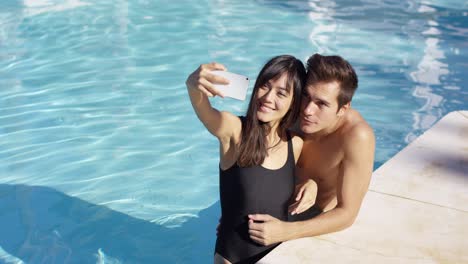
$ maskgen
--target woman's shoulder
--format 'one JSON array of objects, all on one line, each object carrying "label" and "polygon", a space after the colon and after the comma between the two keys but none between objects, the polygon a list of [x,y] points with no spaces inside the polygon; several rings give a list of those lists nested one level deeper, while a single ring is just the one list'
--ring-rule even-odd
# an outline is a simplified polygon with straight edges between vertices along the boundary
[{"label": "woman's shoulder", "polygon": [[295,160],[297,162],[301,153],[303,145],[303,140],[300,136],[295,133],[291,131],[292,132],[290,132],[293,149]]},{"label": "woman's shoulder", "polygon": [[296,135],[292,133],[291,134],[291,138],[293,145],[293,147],[302,147],[303,143],[303,139],[298,135]]}]

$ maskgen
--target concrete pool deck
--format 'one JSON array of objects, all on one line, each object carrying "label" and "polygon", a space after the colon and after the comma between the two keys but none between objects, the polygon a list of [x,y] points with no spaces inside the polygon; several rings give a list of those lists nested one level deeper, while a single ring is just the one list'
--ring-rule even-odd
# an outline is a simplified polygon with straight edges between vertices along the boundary
[{"label": "concrete pool deck", "polygon": [[373,174],[369,190],[365,198],[359,214],[353,226],[343,231],[310,238],[304,238],[283,243],[257,263],[260,263],[389,263],[468,263],[468,111],[456,111],[448,114],[422,135],[376,170]]}]

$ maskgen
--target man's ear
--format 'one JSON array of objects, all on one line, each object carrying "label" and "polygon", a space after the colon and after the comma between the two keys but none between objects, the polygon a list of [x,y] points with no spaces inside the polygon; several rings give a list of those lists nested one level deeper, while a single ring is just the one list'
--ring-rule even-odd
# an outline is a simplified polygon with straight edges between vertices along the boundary
[{"label": "man's ear", "polygon": [[339,117],[343,116],[350,107],[351,106],[351,102],[348,102],[339,109],[337,115]]}]

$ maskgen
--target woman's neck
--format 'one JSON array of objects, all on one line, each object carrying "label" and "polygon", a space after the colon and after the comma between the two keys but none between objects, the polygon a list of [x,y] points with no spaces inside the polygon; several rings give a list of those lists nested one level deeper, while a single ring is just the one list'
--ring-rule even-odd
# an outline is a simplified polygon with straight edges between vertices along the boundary
[{"label": "woman's neck", "polygon": [[275,122],[270,125],[269,132],[266,136],[266,137],[268,144],[269,147],[273,147],[278,144],[281,139],[281,136],[278,130],[279,126],[279,122]]}]

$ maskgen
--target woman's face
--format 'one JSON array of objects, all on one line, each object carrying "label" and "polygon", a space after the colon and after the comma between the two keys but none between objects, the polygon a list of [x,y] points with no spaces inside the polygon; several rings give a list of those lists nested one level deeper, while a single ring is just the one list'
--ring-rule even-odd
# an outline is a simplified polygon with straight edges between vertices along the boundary
[{"label": "woman's face", "polygon": [[282,74],[280,77],[274,80],[272,79],[267,82],[262,86],[258,88],[256,96],[257,108],[257,117],[259,121],[266,122],[278,123],[287,113],[290,108],[292,102],[293,96],[293,89],[287,89],[287,74]]}]

